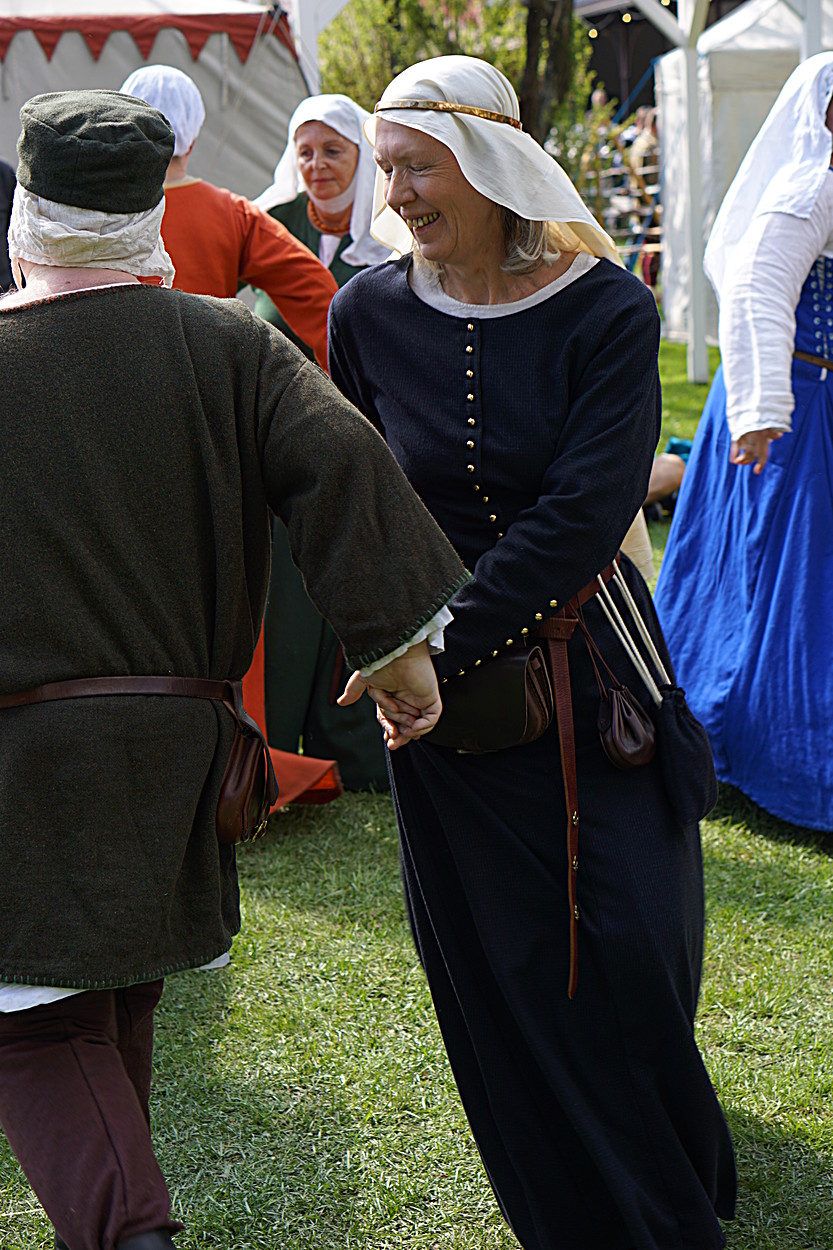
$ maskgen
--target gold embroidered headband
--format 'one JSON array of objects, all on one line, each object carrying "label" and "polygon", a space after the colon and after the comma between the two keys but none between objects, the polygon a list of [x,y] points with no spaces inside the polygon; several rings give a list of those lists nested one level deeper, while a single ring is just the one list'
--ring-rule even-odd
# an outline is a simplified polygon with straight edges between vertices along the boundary
[{"label": "gold embroidered headband", "polygon": [[400,99],[402,100],[380,101],[375,105],[374,112],[393,110],[429,110],[460,113],[476,116],[488,120],[510,125],[517,130],[523,130],[521,121],[510,116],[473,106],[464,105],[452,102],[417,99]]}]

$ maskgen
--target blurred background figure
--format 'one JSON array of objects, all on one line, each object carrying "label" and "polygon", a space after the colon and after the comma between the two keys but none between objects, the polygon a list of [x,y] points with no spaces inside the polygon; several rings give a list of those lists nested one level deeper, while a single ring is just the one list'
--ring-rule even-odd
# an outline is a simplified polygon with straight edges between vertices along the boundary
[{"label": "blurred background figure", "polygon": [[[371,701],[364,699],[348,707],[337,707],[335,701],[344,686],[343,654],[335,634],[312,606],[290,554],[283,524],[276,518],[273,524],[273,564],[267,613],[264,626],[266,720],[270,743],[285,752],[297,752],[301,744],[305,756],[336,759],[344,786],[349,789],[388,789],[384,744]],[[287,146],[276,167],[273,183],[255,202],[313,251],[341,286],[362,269],[386,259],[390,252],[369,235],[375,172],[374,152],[361,131],[368,113],[345,95],[319,95],[303,101],[290,120]],[[293,332],[267,293],[259,292],[254,311],[284,332],[310,355],[311,344]]]},{"label": "blurred background figure", "polygon": [[195,82],[182,71],[168,65],[146,65],[129,74],[119,91],[144,100],[168,117],[177,143],[165,180],[166,207],[162,227],[163,241],[176,269],[175,289],[226,298],[234,297],[242,286],[252,285],[267,291],[293,332],[310,345],[320,365],[326,368],[326,320],[329,303],[337,287],[318,259],[285,228],[244,197],[187,174],[188,161],[205,118],[204,104]]},{"label": "blurred background figure", "polygon": [[654,241],[652,229],[658,213],[659,147],[656,108],[645,108],[642,114],[639,132],[626,152],[625,156],[630,172],[631,191],[638,204],[638,229],[643,238],[651,240],[641,248],[639,260],[643,281],[653,290],[658,284],[660,255],[658,246],[653,246]]},{"label": "blurred background figure", "polygon": [[704,266],[718,297],[721,364],[709,393],[680,492],[655,599],[679,679],[711,739],[718,778],[736,786],[773,815],[815,829],[833,830],[833,533],[833,175],[832,171],[833,53],[808,58],[790,76],[743,161],[718,213],[706,250]]}]

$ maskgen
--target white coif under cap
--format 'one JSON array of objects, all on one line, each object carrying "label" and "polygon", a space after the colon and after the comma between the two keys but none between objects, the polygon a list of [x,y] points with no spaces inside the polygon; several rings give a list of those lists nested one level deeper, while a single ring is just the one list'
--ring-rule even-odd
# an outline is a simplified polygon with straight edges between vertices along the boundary
[{"label": "white coif under cap", "polygon": [[[518,127],[520,112],[516,93],[504,75],[492,65],[475,57],[452,55],[423,61],[399,74],[385,90],[373,116],[364,124],[368,140],[375,143],[375,122],[378,117],[431,135],[451,150],[468,182],[481,194],[528,220],[552,221],[559,230],[558,246],[565,251],[582,251],[621,264],[615,244],[591,214],[562,168],[531,136]],[[384,245],[401,253],[412,250],[411,232],[396,212],[384,203],[383,178],[380,170],[376,176],[372,233]],[[425,101],[463,106],[463,111],[419,107]],[[478,110],[497,115],[501,121],[479,115]]]},{"label": "white coif under cap", "polygon": [[205,119],[205,108],[199,89],[191,78],[181,70],[167,65],[146,65],[131,73],[120,88],[121,92],[145,101],[164,115],[174,132],[175,138],[174,157],[186,155],[196,140]]}]

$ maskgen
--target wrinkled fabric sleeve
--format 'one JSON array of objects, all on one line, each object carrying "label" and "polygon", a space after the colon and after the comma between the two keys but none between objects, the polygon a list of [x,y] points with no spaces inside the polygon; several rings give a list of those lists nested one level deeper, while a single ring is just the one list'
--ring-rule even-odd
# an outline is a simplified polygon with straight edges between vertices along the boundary
[{"label": "wrinkled fabric sleeve", "polygon": [[470,577],[456,553],[406,480],[383,440],[364,417],[337,391],[321,370],[294,352],[287,367],[287,353],[269,350],[278,332],[263,324],[264,343],[258,388],[258,437],[266,501],[286,525],[293,558],[302,573],[311,600],[340,637],[349,665],[360,670],[410,642]]},{"label": "wrinkled fabric sleeve", "polygon": [[[535,630],[537,614],[550,616],[612,560],[644,500],[660,427],[661,405],[657,364],[659,321],[652,295],[635,281],[632,296],[611,315],[596,307],[588,312],[583,355],[560,380],[571,396],[570,409],[535,504],[522,511],[497,543],[477,560],[472,578],[448,603],[454,618],[444,633],[445,651],[433,660],[440,676],[448,676],[520,638],[522,629]],[[329,351],[332,380],[369,419],[380,425],[370,387],[352,368],[348,327],[340,326],[337,311],[331,309]]]},{"label": "wrinkled fabric sleeve", "polygon": [[264,291],[276,306],[286,323],[299,338],[310,346],[322,368],[326,368],[327,354],[327,316],[330,302],[338,287],[333,277],[314,254],[279,222],[241,197],[235,197],[243,234],[243,245],[240,267],[240,280]]},{"label": "wrinkled fabric sleeve", "polygon": [[829,174],[808,218],[801,218],[784,213],[764,213],[753,220],[740,245],[735,250],[724,276],[719,321],[719,341],[727,395],[727,421],[732,438],[767,427],[790,431],[794,400],[791,383],[791,368],[796,328],[795,312],[807,274],[828,241],[833,225],[833,177]]}]

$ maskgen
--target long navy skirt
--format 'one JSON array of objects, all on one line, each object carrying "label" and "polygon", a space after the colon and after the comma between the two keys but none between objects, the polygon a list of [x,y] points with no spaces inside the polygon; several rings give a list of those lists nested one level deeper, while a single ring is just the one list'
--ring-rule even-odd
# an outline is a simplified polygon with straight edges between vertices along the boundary
[{"label": "long navy skirt", "polygon": [[[726,1244],[717,1217],[732,1218],[736,1173],[730,1136],[692,1033],[701,969],[704,915],[699,830],[678,825],[655,764],[621,773],[604,757],[596,729],[598,695],[583,640],[577,636],[569,643],[576,729],[581,829],[579,852],[579,970],[576,996],[568,1000],[569,940],[566,817],[556,728],[533,744],[483,756],[462,756],[424,740],[393,753],[391,763],[407,894],[416,937],[456,1082],[487,1171],[505,1216],[525,1250],[711,1250]],[[608,659],[619,653],[595,602],[585,609],[588,624]],[[643,615],[656,619],[640,578]],[[616,660],[623,679],[635,687],[625,661]]]}]

